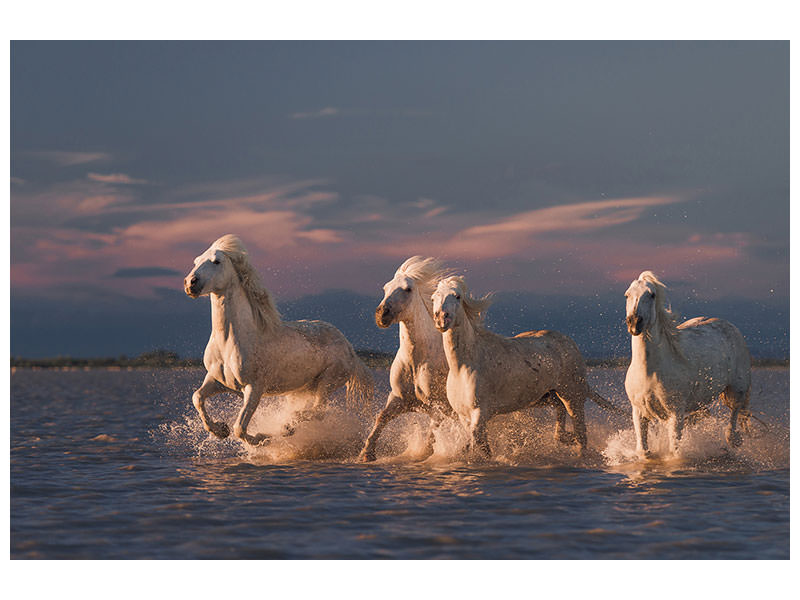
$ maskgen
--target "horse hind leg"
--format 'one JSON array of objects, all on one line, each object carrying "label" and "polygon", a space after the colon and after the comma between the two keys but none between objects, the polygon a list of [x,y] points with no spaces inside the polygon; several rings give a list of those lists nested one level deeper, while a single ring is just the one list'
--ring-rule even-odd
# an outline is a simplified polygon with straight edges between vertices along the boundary
[{"label": "horse hind leg", "polygon": [[[325,416],[325,412],[330,396],[345,383],[342,378],[337,376],[323,376],[320,380],[316,388],[311,394],[312,400],[311,407],[295,412],[290,421],[283,426],[283,436],[287,437],[295,434],[297,424],[314,420],[322,420]],[[330,373],[329,369],[326,373]]]},{"label": "horse hind leg", "polygon": [[584,406],[584,400],[581,394],[577,394],[575,399],[571,399],[567,394],[556,392],[557,397],[561,400],[561,407],[558,411],[565,410],[570,416],[573,423],[573,440],[580,448],[581,452],[585,451],[587,447],[587,435]]},{"label": "horse hind leg", "polygon": [[731,386],[727,386],[722,395],[724,403],[731,409],[731,414],[729,426],[726,430],[726,440],[729,445],[734,448],[741,446],[743,439],[741,433],[737,431],[737,427],[740,415],[743,419],[742,427],[746,432],[749,427],[749,403],[750,389],[743,392],[737,392]]},{"label": "horse hind leg", "polygon": [[678,446],[681,439],[685,420],[683,413],[676,412],[670,416],[668,424],[670,433],[670,453],[676,455],[678,451]]},{"label": "horse hind leg", "polygon": [[576,443],[576,438],[575,434],[566,430],[566,425],[567,411],[563,403],[558,398],[551,394],[552,395],[548,395],[553,405],[556,411],[556,423],[554,433],[554,439],[559,443],[566,445],[572,445]]}]

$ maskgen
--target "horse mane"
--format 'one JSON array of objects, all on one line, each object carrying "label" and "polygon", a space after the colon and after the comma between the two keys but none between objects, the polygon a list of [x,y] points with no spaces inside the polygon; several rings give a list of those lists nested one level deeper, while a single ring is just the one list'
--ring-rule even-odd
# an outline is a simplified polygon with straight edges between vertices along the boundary
[{"label": "horse mane", "polygon": [[470,292],[463,276],[450,276],[443,280],[448,283],[455,283],[461,298],[461,304],[467,317],[474,329],[481,330],[485,330],[484,320],[486,312],[493,302],[495,296],[491,292],[480,298],[473,297]]},{"label": "horse mane", "polygon": [[666,291],[667,287],[664,283],[660,281],[652,271],[647,270],[640,273],[639,280],[650,283],[655,289],[655,301],[657,325],[670,346],[675,352],[682,356],[682,352],[678,344],[678,316],[672,312],[671,307],[667,305]]},{"label": "horse mane", "polygon": [[418,290],[424,302],[430,311],[432,305],[432,301],[431,297],[439,281],[451,275],[452,271],[444,267],[439,259],[432,257],[424,257],[417,255],[406,259],[397,270],[395,276],[399,275],[403,275],[411,279],[417,283]]},{"label": "horse mane", "polygon": [[212,244],[212,248],[222,251],[230,260],[237,275],[246,297],[250,305],[257,323],[261,329],[270,329],[278,325],[281,320],[278,310],[271,295],[261,284],[260,276],[249,261],[247,251],[243,243],[236,235],[228,234],[221,237]]}]

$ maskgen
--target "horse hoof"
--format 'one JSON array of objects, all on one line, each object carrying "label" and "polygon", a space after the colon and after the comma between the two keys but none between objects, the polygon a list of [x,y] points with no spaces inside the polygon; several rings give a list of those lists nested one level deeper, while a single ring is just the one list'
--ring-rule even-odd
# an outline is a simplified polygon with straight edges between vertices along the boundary
[{"label": "horse hoof", "polygon": [[246,441],[252,446],[260,446],[264,445],[270,441],[270,436],[263,434],[257,434],[253,436],[249,436],[249,439]]},{"label": "horse hoof", "polygon": [[359,462],[372,462],[376,461],[376,456],[374,451],[362,451],[359,456]]},{"label": "horse hoof", "polygon": [[574,433],[570,432],[561,432],[558,438],[559,443],[566,445],[573,445],[577,443],[577,438]]},{"label": "horse hoof", "polygon": [[230,430],[226,423],[214,423],[209,426],[209,430],[212,434],[221,439],[227,438],[230,434]]},{"label": "horse hoof", "polygon": [[726,432],[726,439],[729,445],[734,448],[737,448],[741,446],[743,442],[742,434],[738,432]]}]

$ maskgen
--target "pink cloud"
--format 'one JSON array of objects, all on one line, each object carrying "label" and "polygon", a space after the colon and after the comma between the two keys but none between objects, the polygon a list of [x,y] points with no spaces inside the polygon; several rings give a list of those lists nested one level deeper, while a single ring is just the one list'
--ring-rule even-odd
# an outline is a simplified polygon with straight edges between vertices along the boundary
[{"label": "pink cloud", "polygon": [[135,179],[126,174],[120,173],[103,174],[91,172],[87,174],[87,179],[94,181],[103,183],[132,185],[133,184],[144,184],[148,181],[140,179]]},{"label": "pink cloud", "polygon": [[60,167],[65,167],[94,162],[99,162],[111,160],[111,155],[104,152],[84,152],[62,151],[36,151],[34,152],[26,152],[25,155],[30,157],[48,161],[53,163]]},{"label": "pink cloud", "polygon": [[519,250],[521,245],[528,245],[533,237],[551,233],[571,233],[602,229],[631,222],[639,219],[647,208],[676,203],[682,200],[672,197],[644,197],[596,201],[548,207],[516,214],[508,218],[488,224],[469,227],[459,232],[444,245],[445,251],[450,254],[483,258],[491,256],[501,256],[513,254]]}]

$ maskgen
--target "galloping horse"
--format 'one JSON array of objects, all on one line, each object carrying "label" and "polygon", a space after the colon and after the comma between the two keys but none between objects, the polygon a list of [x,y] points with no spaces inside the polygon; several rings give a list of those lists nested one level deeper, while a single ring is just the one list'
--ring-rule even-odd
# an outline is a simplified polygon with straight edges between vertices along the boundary
[{"label": "galloping horse", "polygon": [[[444,348],[449,368],[446,385],[448,401],[470,435],[470,447],[489,457],[491,452],[487,437],[487,423],[493,416],[543,404],[555,405],[559,411],[556,428],[556,437],[563,441],[575,439],[583,452],[587,443],[584,409],[585,398],[589,397],[606,410],[619,410],[587,386],[585,361],[573,340],[555,331],[530,331],[508,338],[489,331],[483,325],[483,314],[492,302],[488,296],[480,299],[471,297],[463,277],[450,277],[440,281],[433,296],[434,318],[437,329],[443,333]],[[571,437],[564,429],[567,411],[573,421],[574,432]]]},{"label": "galloping horse", "polygon": [[373,395],[373,381],[371,375],[341,332],[330,324],[320,321],[282,322],[270,293],[261,286],[258,275],[248,260],[245,248],[237,237],[229,234],[218,239],[202,254],[194,260],[194,267],[184,279],[185,293],[193,298],[209,295],[211,300],[212,330],[204,355],[204,363],[207,373],[201,386],[193,393],[192,400],[206,430],[220,438],[228,437],[230,430],[225,423],[212,421],[205,407],[206,399],[224,391],[233,391],[245,400],[233,429],[234,435],[251,445],[259,445],[269,438],[263,434],[248,435],[247,428],[262,396],[283,394],[311,399],[310,409],[299,414],[300,421],[319,414],[333,391],[346,384],[348,405],[353,409],[357,403],[367,406]]},{"label": "galloping horse", "polygon": [[433,430],[445,417],[453,414],[447,399],[445,385],[448,369],[441,338],[433,323],[431,295],[438,281],[448,274],[437,259],[415,256],[406,260],[397,270],[392,279],[384,285],[384,297],[376,310],[375,319],[378,326],[384,328],[399,322],[400,345],[392,364],[390,374],[391,389],[385,406],[378,415],[373,428],[366,441],[360,457],[364,461],[375,461],[375,442],[387,424],[394,418],[402,414],[413,411],[427,414],[431,419],[431,429],[429,433],[429,444],[431,452]]},{"label": "galloping horse", "polygon": [[750,355],[742,335],[736,327],[723,319],[696,317],[677,325],[675,316],[666,307],[666,286],[650,271],[644,271],[626,290],[626,324],[631,337],[632,356],[625,380],[626,392],[631,403],[637,450],[640,454],[649,455],[647,436],[649,420],[656,419],[667,421],[670,429],[670,450],[674,455],[681,437],[685,418],[720,397],[731,410],[730,424],[726,432],[726,441],[735,448],[742,443],[742,436],[736,429],[740,412],[746,420],[749,416],[750,376]]}]

